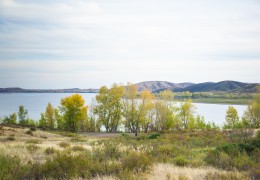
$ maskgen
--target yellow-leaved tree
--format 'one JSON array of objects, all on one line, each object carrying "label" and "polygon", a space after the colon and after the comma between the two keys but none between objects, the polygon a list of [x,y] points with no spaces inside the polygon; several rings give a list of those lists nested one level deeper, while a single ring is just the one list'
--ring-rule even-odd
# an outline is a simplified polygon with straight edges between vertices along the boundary
[{"label": "yellow-leaved tree", "polygon": [[72,95],[61,99],[61,103],[60,110],[62,114],[63,124],[64,131],[65,130],[73,131],[74,132],[80,130],[78,129],[84,130],[85,128],[86,123],[87,119],[87,111],[88,107],[85,104],[85,102],[83,98],[80,94],[74,94]]}]

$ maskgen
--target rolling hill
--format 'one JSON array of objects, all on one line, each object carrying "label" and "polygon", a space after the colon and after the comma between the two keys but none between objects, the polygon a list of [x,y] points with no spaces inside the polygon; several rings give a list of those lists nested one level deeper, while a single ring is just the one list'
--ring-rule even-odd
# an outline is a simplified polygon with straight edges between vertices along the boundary
[{"label": "rolling hill", "polygon": [[151,91],[151,92],[155,92],[167,89],[175,90],[176,89],[182,89],[190,86],[194,84],[195,83],[173,83],[165,81],[144,81],[146,82],[141,82],[136,84],[138,88],[138,90],[139,92],[144,90],[147,89]]},{"label": "rolling hill", "polygon": [[186,91],[193,92],[233,92],[248,93],[252,93],[256,92],[256,86],[259,84],[253,83],[246,83],[235,81],[231,81],[211,82],[207,82],[195,84],[193,83],[174,83],[163,81],[147,81],[145,82],[137,83],[138,90],[139,92],[145,89],[147,89],[155,93],[168,89],[169,89],[175,92],[182,92]]}]

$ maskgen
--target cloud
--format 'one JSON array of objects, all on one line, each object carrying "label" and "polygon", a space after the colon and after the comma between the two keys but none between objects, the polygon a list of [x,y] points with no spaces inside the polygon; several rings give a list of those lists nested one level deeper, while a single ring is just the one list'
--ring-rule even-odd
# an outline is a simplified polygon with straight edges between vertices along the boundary
[{"label": "cloud", "polygon": [[[132,0],[134,1],[120,0],[103,1],[99,0],[48,0],[44,1],[36,0],[0,0],[0,7],[0,85],[5,86],[16,86],[15,75],[19,78],[23,76],[26,80],[24,84],[47,87],[59,84],[61,86],[69,86],[63,78],[69,79],[73,77],[79,82],[73,82],[74,86],[84,86],[84,81],[92,82],[88,86],[98,86],[103,83],[152,80],[157,79],[179,82],[184,81],[208,81],[230,79],[245,81],[259,81],[260,74],[258,72],[260,65],[260,15],[259,11],[260,5],[257,1],[229,0],[211,1],[207,0],[191,1],[193,0],[178,1]],[[39,79],[50,78],[49,82],[39,84],[29,76]],[[210,76],[205,76],[206,71],[210,71]]]}]

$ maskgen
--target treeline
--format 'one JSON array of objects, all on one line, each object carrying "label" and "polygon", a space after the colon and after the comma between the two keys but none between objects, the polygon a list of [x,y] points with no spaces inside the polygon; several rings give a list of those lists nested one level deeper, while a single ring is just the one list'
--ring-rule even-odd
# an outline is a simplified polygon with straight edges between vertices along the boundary
[{"label": "treeline", "polygon": [[[126,87],[115,83],[111,88],[105,86],[101,87],[99,93],[96,95],[95,100],[89,107],[85,105],[85,101],[81,95],[75,94],[61,99],[60,107],[54,108],[49,102],[44,113],[41,113],[41,118],[37,123],[28,117],[28,111],[22,106],[19,107],[18,113],[14,113],[2,119],[2,123],[11,124],[17,124],[17,115],[18,115],[18,124],[34,126],[45,129],[54,129],[70,131],[100,132],[105,130],[107,132],[116,132],[121,131],[133,133],[136,135],[140,132],[159,131],[166,131],[174,129],[214,129],[219,128],[214,122],[210,123],[205,121],[204,117],[200,116],[195,116],[195,107],[192,103],[192,99],[181,101],[177,106],[174,102],[174,95],[171,91],[167,90],[161,92],[156,96],[160,98],[156,98],[148,89],[138,93],[136,85],[130,84]],[[224,128],[260,128],[260,93],[258,93],[245,112],[243,117],[240,120],[234,107],[230,106],[226,113],[226,121]]]},{"label": "treeline", "polygon": [[250,93],[238,93],[220,92],[192,92],[187,91],[183,92],[176,92],[175,94],[175,98],[178,99],[185,99],[190,98],[194,99],[203,98],[211,98],[228,99],[252,99],[256,96],[254,94]]}]

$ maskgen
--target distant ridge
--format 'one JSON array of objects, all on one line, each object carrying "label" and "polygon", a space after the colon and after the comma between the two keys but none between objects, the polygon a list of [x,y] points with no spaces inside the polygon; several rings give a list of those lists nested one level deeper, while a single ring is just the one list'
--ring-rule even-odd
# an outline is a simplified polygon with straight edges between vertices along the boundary
[{"label": "distant ridge", "polygon": [[77,88],[67,89],[24,89],[16,87],[12,88],[0,88],[0,93],[98,93],[99,91],[99,89],[81,89]]},{"label": "distant ridge", "polygon": [[256,92],[256,86],[260,84],[254,83],[245,83],[236,81],[232,81],[228,80],[227,81],[215,82],[207,82],[195,84],[196,83],[174,83],[163,81],[149,81],[138,83],[136,84],[138,88],[138,91],[143,91],[141,90],[147,89],[153,92],[153,93],[157,93],[164,90],[169,89],[175,92],[182,92],[186,91],[193,92],[229,92],[248,93],[252,93]]},{"label": "distant ridge", "polygon": [[[248,93],[254,93],[256,92],[256,88],[259,83],[245,83],[236,81],[226,80],[228,81],[213,82],[209,82],[199,83],[197,84],[188,82],[180,83],[175,83],[164,81],[147,81],[141,82],[136,84],[139,92],[144,91],[142,90],[147,89],[154,93],[157,93],[164,90],[168,89],[175,92],[182,92],[186,91],[193,92],[225,92]],[[98,93],[100,89],[81,89],[77,88],[65,89],[24,89],[17,87],[13,87],[9,88],[0,88],[0,93]]]}]

